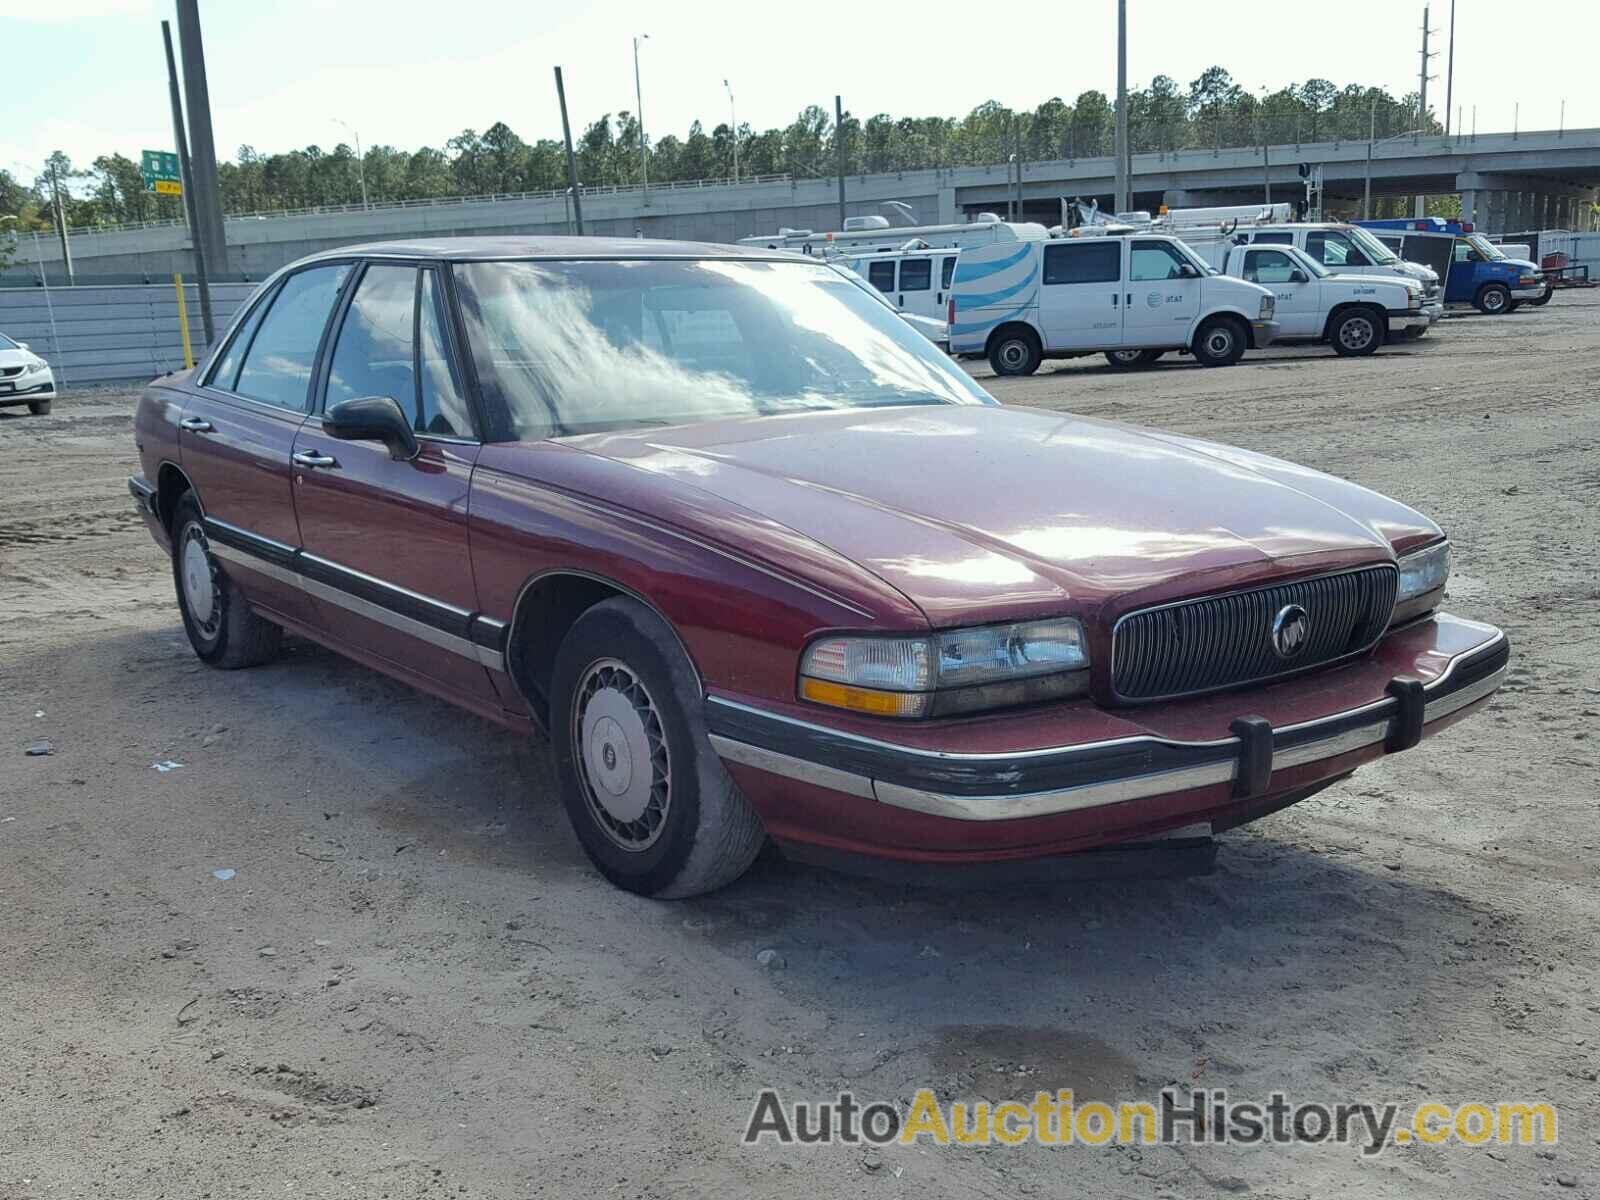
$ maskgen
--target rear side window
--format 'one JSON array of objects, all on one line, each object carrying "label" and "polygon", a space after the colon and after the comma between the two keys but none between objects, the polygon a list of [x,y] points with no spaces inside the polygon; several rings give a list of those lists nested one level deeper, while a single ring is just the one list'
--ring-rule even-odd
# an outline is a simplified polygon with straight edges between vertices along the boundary
[{"label": "rear side window", "polygon": [[957,260],[956,256],[949,256],[942,259],[941,278],[941,288],[948,290],[951,285]]},{"label": "rear side window", "polygon": [[306,412],[313,365],[322,335],[341,288],[350,271],[350,264],[332,264],[300,271],[286,279],[249,344],[234,390],[246,397],[294,411]]},{"label": "rear side window", "polygon": [[272,302],[272,297],[268,296],[255,306],[241,324],[235,335],[229,343],[222,357],[212,371],[207,381],[208,386],[230,391],[234,389],[242,360],[257,327]]},{"label": "rear side window", "polygon": [[1275,250],[1247,251],[1243,273],[1245,280],[1265,284],[1289,283],[1296,264],[1287,254]]},{"label": "rear side window", "polygon": [[903,260],[900,265],[899,291],[918,291],[931,290],[932,260],[925,258]]},{"label": "rear side window", "polygon": [[1077,284],[1115,282],[1120,279],[1121,244],[1118,239],[1046,246],[1044,250],[1043,283],[1048,284]]},{"label": "rear side window", "polygon": [[1279,244],[1288,245],[1293,243],[1293,234],[1285,232],[1257,233],[1253,239],[1254,244]]},{"label": "rear side window", "polygon": [[868,277],[870,283],[884,293],[895,290],[895,263],[891,261],[877,261],[869,264]]}]

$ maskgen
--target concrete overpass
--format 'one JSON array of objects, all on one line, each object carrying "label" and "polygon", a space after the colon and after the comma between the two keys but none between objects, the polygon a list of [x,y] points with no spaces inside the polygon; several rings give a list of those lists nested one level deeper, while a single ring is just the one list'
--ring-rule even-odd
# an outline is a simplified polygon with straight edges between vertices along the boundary
[{"label": "concrete overpass", "polygon": [[[1588,228],[1600,175],[1600,129],[1391,139],[1372,150],[1373,195],[1461,193],[1465,215],[1491,234],[1531,228]],[[225,271],[258,279],[306,253],[352,243],[403,237],[509,233],[562,233],[568,230],[567,200],[557,191],[541,197],[416,203],[407,206],[230,219],[225,223],[230,254]],[[706,186],[653,187],[647,200],[639,188],[585,192],[583,204],[588,233],[723,241],[773,232],[780,226],[825,229],[837,227],[837,180],[826,177],[806,180],[781,179]],[[1249,203],[1262,199],[1268,183],[1275,201],[1303,196],[1298,163],[1323,166],[1326,208],[1345,214],[1359,214],[1369,153],[1367,142],[1332,142],[1141,154],[1132,160],[1135,208]],[[848,214],[875,214],[886,200],[908,202],[924,221],[953,222],[983,210],[1003,211],[1015,192],[1006,164],[848,177]],[[79,276],[146,275],[155,278],[192,270],[188,233],[179,226],[74,233],[73,258]],[[1022,183],[1024,216],[1054,224],[1060,196],[1097,198],[1108,207],[1113,186],[1114,161],[1102,157],[1026,163]],[[43,238],[23,244],[10,276],[37,275],[36,253],[53,284],[64,280],[56,241]]]}]

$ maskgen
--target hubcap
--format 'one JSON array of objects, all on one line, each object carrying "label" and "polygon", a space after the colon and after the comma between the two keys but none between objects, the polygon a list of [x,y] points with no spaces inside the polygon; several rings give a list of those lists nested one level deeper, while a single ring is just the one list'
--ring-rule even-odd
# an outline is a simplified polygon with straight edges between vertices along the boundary
[{"label": "hubcap", "polygon": [[1217,328],[1210,333],[1207,340],[1208,351],[1215,357],[1224,357],[1231,352],[1234,338],[1230,331],[1224,328]]},{"label": "hubcap", "polygon": [[1369,320],[1354,318],[1342,324],[1340,334],[1341,342],[1349,349],[1363,349],[1372,342],[1374,335],[1374,328]]},{"label": "hubcap", "polygon": [[580,682],[574,712],[573,747],[588,808],[603,832],[622,849],[637,852],[651,847],[662,833],[670,801],[670,759],[658,711],[643,684],[623,662],[606,658],[591,665]]},{"label": "hubcap", "polygon": [[186,532],[181,563],[181,574],[185,598],[191,617],[198,628],[208,636],[215,632],[217,623],[216,603],[217,589],[210,557],[202,534],[197,527],[191,526]]},{"label": "hubcap", "polygon": [[1139,357],[1139,352],[1135,351],[1115,351],[1112,356],[1117,363],[1127,365],[1135,363]]},{"label": "hubcap", "polygon": [[1493,312],[1499,311],[1504,305],[1504,300],[1501,293],[1497,291],[1491,291],[1485,294],[1485,307]]},{"label": "hubcap", "polygon": [[1001,351],[1001,360],[1009,368],[1020,368],[1027,360],[1027,349],[1021,342],[1011,341],[1003,345]]}]

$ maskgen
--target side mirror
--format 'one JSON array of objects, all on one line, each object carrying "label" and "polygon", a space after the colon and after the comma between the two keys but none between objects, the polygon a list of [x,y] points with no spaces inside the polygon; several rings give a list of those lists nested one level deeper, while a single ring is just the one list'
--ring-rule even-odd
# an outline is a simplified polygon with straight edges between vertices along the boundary
[{"label": "side mirror", "polygon": [[29,350],[30,348],[29,344],[25,342],[18,341],[16,344],[20,350]]},{"label": "side mirror", "polygon": [[418,455],[420,447],[410,422],[396,401],[385,395],[346,400],[328,408],[323,417],[323,432],[336,439],[378,441],[386,445],[392,458],[398,461],[409,461]]},{"label": "side mirror", "polygon": [[1182,263],[1178,269],[1180,278],[1191,279],[1201,278],[1201,271],[1191,263]]},{"label": "side mirror", "polygon": [[1309,282],[1309,277],[1302,269],[1296,268],[1291,271],[1289,278],[1289,282],[1296,284],[1305,284]]}]

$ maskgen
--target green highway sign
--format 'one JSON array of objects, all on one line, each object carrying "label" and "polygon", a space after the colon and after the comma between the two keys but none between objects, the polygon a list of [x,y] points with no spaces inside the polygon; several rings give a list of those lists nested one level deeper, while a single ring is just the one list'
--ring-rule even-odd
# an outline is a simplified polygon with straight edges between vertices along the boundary
[{"label": "green highway sign", "polygon": [[160,151],[146,150],[142,152],[141,167],[146,192],[159,195],[182,196],[182,186],[178,156],[174,153]]}]

